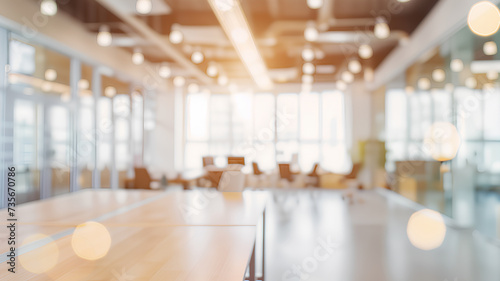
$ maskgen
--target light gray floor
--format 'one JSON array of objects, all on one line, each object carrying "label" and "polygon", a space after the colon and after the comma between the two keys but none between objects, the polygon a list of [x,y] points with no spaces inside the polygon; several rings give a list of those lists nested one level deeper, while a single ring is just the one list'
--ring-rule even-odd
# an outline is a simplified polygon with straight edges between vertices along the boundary
[{"label": "light gray floor", "polygon": [[[408,239],[407,230],[408,219],[416,210],[402,201],[383,196],[373,191],[362,192],[357,196],[361,202],[349,204],[343,200],[341,191],[318,190],[302,190],[298,191],[273,191],[273,200],[269,205],[267,213],[266,256],[266,280],[273,281],[290,280],[389,281],[500,281],[500,247],[489,243],[481,236],[471,230],[462,230],[447,226],[445,240],[439,248],[428,251],[421,250],[413,246]],[[317,250],[322,246],[330,251]]]}]

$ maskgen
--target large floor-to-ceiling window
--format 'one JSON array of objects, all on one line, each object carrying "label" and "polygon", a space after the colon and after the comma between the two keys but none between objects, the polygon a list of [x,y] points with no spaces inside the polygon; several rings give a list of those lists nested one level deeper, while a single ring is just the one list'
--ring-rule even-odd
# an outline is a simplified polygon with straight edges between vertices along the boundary
[{"label": "large floor-to-ceiling window", "polygon": [[186,96],[186,126],[185,169],[201,168],[203,156],[214,156],[216,165],[225,165],[226,157],[230,155],[245,156],[247,163],[257,162],[262,169],[267,170],[274,169],[278,163],[289,162],[298,164],[294,168],[306,171],[310,170],[315,163],[320,163],[322,168],[335,172],[347,172],[351,165],[345,141],[345,114],[343,93],[336,91],[327,91],[319,93],[282,93],[278,94],[264,93],[245,93],[223,94],[193,93]]}]

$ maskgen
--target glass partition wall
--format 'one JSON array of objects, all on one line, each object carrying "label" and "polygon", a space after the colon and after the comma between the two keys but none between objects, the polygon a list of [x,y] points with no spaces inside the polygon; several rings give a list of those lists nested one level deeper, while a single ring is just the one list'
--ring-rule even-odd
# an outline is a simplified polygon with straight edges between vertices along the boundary
[{"label": "glass partition wall", "polygon": [[466,26],[446,40],[438,47],[424,55],[419,61],[407,69],[405,75],[386,85],[386,125],[387,171],[394,174],[397,179],[393,188],[403,195],[426,206],[437,210],[447,215],[463,226],[473,226],[489,237],[500,239],[500,126],[500,87],[498,76],[500,69],[500,56],[497,51],[497,45],[500,40],[500,33],[487,37],[478,37]]},{"label": "glass partition wall", "polygon": [[[9,166],[16,166],[17,203],[22,203],[73,191],[83,188],[122,188],[127,174],[133,166],[143,164],[143,142],[144,98],[140,92],[136,91],[131,95],[132,89],[129,83],[116,78],[105,76],[99,73],[100,66],[90,65],[75,58],[50,49],[39,43],[2,29],[0,41],[7,68],[1,69],[7,78],[2,84],[0,104],[2,108],[2,133],[1,140],[2,170]],[[134,130],[134,139],[130,132]],[[129,153],[133,147],[134,154]]]}]

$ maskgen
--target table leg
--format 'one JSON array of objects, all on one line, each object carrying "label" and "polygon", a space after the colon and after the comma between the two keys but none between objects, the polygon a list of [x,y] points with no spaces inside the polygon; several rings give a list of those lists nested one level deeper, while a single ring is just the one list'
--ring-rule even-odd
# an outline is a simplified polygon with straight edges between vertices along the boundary
[{"label": "table leg", "polygon": [[255,243],[254,246],[252,254],[250,261],[249,268],[249,281],[256,281],[255,266]]},{"label": "table leg", "polygon": [[265,279],[265,246],[266,228],[266,209],[264,209],[263,216],[263,229],[262,248],[262,275],[261,280],[264,281]]}]

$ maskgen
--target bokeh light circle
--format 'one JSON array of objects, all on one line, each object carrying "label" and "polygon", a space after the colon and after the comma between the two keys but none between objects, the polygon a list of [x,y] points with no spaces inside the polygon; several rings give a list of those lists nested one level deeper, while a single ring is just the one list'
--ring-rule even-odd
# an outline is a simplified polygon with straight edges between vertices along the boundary
[{"label": "bokeh light circle", "polygon": [[443,218],[441,214],[435,211],[428,209],[424,209],[413,213],[408,222],[407,229],[407,235],[412,245],[419,249],[428,251],[435,249],[441,246],[446,236],[446,226]]},{"label": "bokeh light circle", "polygon": [[500,12],[497,6],[492,3],[488,1],[482,1],[473,5],[470,10],[468,16],[467,22],[469,27],[472,32],[478,35],[483,37],[490,36],[496,33],[500,27]]},{"label": "bokeh light circle", "polygon": [[53,268],[58,262],[59,258],[59,250],[58,246],[54,240],[48,236],[43,234],[36,234],[30,236],[23,240],[22,246],[30,244],[36,241],[43,241],[44,245],[19,256],[19,260],[23,268],[30,272],[37,274],[41,274],[46,272]]},{"label": "bokeh light circle", "polygon": [[106,227],[99,223],[90,221],[85,223],[78,225],[73,233],[71,243],[73,250],[78,257],[88,260],[97,260],[104,257],[108,252],[111,246],[111,237]]}]

